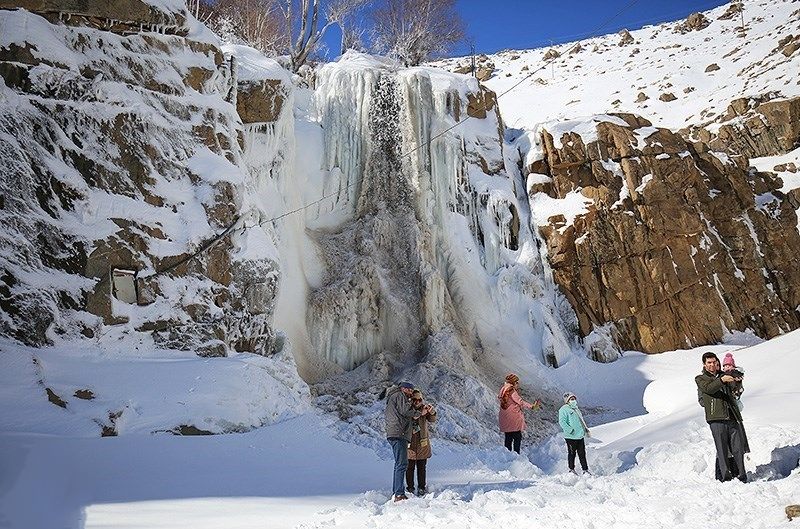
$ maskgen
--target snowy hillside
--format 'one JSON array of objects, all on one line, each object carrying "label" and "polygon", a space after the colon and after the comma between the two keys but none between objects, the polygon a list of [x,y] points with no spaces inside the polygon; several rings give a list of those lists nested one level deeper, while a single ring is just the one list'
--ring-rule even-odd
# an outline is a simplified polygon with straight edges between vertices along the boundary
[{"label": "snowy hillside", "polygon": [[[682,19],[621,34],[611,34],[547,48],[503,52],[488,56],[484,62],[494,64],[495,71],[485,84],[499,95],[502,116],[507,127],[529,129],[540,123],[614,112],[628,112],[646,117],[656,126],[675,130],[710,122],[722,115],[733,99],[772,93],[786,99],[800,95],[800,55],[792,44],[800,31],[800,6],[792,0],[745,0],[744,8],[745,33],[741,32],[741,15],[728,4],[703,13],[705,20],[692,26]],[[466,59],[450,59],[438,63],[447,68],[468,64]]]}]

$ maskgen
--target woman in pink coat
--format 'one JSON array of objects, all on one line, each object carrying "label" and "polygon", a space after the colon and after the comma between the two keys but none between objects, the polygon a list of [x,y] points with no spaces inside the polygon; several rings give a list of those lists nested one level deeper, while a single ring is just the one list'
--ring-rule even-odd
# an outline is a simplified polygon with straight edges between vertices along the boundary
[{"label": "woman in pink coat", "polygon": [[498,398],[500,402],[499,421],[500,431],[505,434],[505,447],[510,450],[520,453],[520,449],[522,433],[526,425],[523,412],[523,408],[534,409],[538,410],[541,406],[541,402],[538,398],[534,403],[529,403],[522,399],[519,392],[519,377],[512,373],[505,376],[505,383],[498,394]]}]

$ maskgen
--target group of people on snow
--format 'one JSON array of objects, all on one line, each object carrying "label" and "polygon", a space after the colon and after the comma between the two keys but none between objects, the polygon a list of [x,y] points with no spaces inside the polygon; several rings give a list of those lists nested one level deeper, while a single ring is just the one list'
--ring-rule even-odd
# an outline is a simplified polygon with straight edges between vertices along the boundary
[{"label": "group of people on snow", "polygon": [[[500,430],[505,436],[505,446],[508,450],[520,453],[522,433],[525,429],[526,425],[523,409],[530,409],[537,410],[541,409],[541,402],[538,398],[532,403],[525,401],[520,394],[519,385],[520,380],[518,375],[511,373],[506,376],[505,382],[497,396],[500,404],[499,419]],[[577,403],[577,398],[575,394],[568,392],[563,395],[564,404],[558,411],[558,422],[567,446],[567,459],[569,471],[575,473],[575,459],[577,454],[583,473],[589,473],[586,457],[585,446],[585,438],[591,435]]]},{"label": "group of people on snow", "polygon": [[[736,366],[732,353],[727,353],[721,365],[716,353],[708,352],[702,355],[703,368],[701,374],[695,377],[699,403],[704,407],[706,420],[710,426],[716,451],[715,477],[720,481],[727,481],[735,477],[745,483],[747,479],[744,463],[744,454],[750,451],[742,419],[740,397],[743,391],[743,371]],[[425,402],[421,391],[407,381],[387,389],[385,414],[386,434],[394,455],[393,494],[395,503],[409,498],[405,493],[424,495],[427,491],[426,473],[427,461],[432,455],[429,433],[429,423],[436,421],[436,411],[432,405]],[[521,396],[519,375],[509,373],[498,394],[499,408],[498,418],[500,431],[504,436],[504,445],[510,451],[520,453],[522,434],[526,427],[524,409],[541,410],[541,400],[527,401]],[[576,455],[584,474],[590,474],[586,458],[585,439],[590,436],[590,431],[579,408],[576,395],[567,391],[563,396],[564,403],[558,410],[558,422],[567,447],[568,472],[575,473]]]},{"label": "group of people on snow", "polygon": [[[385,424],[387,440],[391,445],[394,457],[393,483],[392,487],[394,502],[408,499],[406,492],[421,496],[427,493],[426,471],[427,461],[432,455],[429,433],[429,423],[436,421],[436,411],[432,405],[425,402],[421,391],[407,381],[386,390]],[[541,410],[541,402],[538,398],[531,404],[522,398],[519,388],[519,377],[513,373],[507,375],[498,396],[499,404],[499,427],[505,438],[505,445],[508,450],[520,453],[522,434],[526,426],[523,409]],[[567,444],[569,469],[574,473],[576,453],[584,473],[588,472],[584,441],[589,431],[578,407],[576,395],[570,393],[564,393],[564,404],[559,411],[558,419]]]}]

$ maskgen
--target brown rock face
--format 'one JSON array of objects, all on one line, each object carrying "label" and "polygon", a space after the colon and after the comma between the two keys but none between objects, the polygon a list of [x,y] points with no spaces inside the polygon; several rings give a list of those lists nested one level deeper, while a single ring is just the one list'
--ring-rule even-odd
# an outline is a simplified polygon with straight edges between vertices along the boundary
[{"label": "brown rock face", "polygon": [[554,276],[575,309],[584,335],[610,321],[614,326],[621,347],[656,352],[720,341],[726,331],[751,329],[761,337],[770,337],[800,326],[796,308],[800,302],[800,260],[795,249],[800,247],[795,210],[777,189],[781,186],[769,173],[748,174],[746,161],[696,151],[693,146],[669,130],[650,127],[648,122],[632,115],[619,115],[628,125],[606,122],[596,124],[597,140],[587,144],[574,132],[554,140],[546,130],[542,135],[555,199],[577,189],[594,203],[570,225],[557,217],[540,229],[546,240]]},{"label": "brown rock face", "polygon": [[152,29],[162,33],[186,35],[187,31],[185,26],[187,12],[166,12],[139,0],[92,1],[88,0],[0,0],[0,9],[9,9],[22,8],[41,15],[50,20],[68,24],[88,26],[120,33],[135,33],[144,29]]},{"label": "brown rock face", "polygon": [[800,97],[790,99],[762,101],[749,98],[738,99],[731,102],[725,115],[721,118],[722,124],[715,135],[704,128],[697,131],[697,137],[713,150],[745,154],[748,158],[779,155],[792,150],[800,144]]},{"label": "brown rock face", "polygon": [[280,115],[286,98],[286,88],[279,79],[267,79],[256,82],[239,83],[237,98],[237,110],[244,124],[275,122]]}]

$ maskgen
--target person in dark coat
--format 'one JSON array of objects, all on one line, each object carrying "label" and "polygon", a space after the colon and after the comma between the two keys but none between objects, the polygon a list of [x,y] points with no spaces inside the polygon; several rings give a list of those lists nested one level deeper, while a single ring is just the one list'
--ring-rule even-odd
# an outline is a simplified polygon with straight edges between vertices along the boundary
[{"label": "person in dark coat", "polygon": [[[738,380],[734,377],[720,372],[720,361],[714,353],[708,352],[702,355],[703,369],[701,374],[695,377],[698,393],[705,411],[705,416],[711,430],[716,450],[716,459],[719,469],[718,480],[727,481],[735,477],[746,483],[747,477],[744,465],[744,454],[749,452],[749,446],[744,428],[741,414],[730,386]],[[729,456],[733,458],[735,466],[728,463]]]}]

